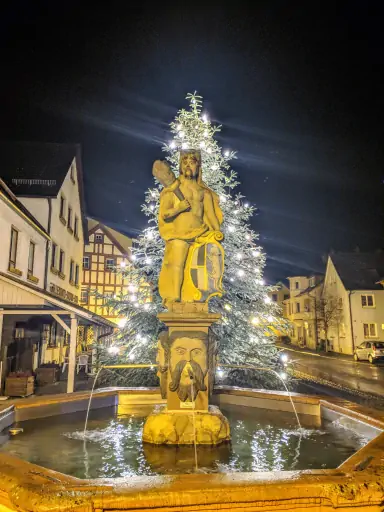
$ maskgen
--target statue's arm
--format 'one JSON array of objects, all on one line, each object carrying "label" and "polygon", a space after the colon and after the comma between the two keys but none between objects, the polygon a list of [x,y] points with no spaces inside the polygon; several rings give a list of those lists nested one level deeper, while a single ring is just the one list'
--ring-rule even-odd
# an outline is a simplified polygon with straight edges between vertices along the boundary
[{"label": "statue's arm", "polygon": [[206,223],[212,231],[220,231],[220,226],[219,222],[215,213],[212,196],[209,191],[205,191],[204,196],[204,215]]},{"label": "statue's arm", "polygon": [[179,202],[177,206],[174,206],[174,201],[173,196],[172,198],[173,193],[167,193],[161,198],[160,205],[160,209],[159,213],[163,220],[167,222],[171,221],[181,213],[189,209],[191,204],[186,200]]}]

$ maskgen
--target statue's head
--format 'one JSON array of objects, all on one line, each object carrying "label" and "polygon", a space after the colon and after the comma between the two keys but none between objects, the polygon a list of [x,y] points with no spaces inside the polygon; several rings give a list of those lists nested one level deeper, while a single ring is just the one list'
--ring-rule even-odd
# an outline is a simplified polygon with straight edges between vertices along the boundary
[{"label": "statue's head", "polygon": [[179,170],[181,175],[188,179],[193,179],[198,180],[201,176],[201,151],[190,149],[192,150],[184,150],[180,152],[180,166]]},{"label": "statue's head", "polygon": [[170,349],[170,369],[172,380],[169,386],[170,391],[177,392],[179,398],[182,402],[195,400],[200,390],[205,392],[207,389],[204,380],[208,370],[207,347],[207,340],[202,337],[191,337],[178,337],[172,343]]}]

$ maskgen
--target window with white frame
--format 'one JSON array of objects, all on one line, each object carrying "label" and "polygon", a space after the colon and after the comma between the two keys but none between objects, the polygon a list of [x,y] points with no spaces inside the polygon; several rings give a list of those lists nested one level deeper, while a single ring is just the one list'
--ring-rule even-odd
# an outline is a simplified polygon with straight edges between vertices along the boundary
[{"label": "window with white frame", "polygon": [[59,259],[59,272],[63,274],[64,272],[65,254],[63,250],[61,249],[60,248]]},{"label": "window with white frame", "polygon": [[83,259],[83,268],[85,269],[89,269],[90,267],[90,257],[88,256],[84,256]]},{"label": "window with white frame", "polygon": [[87,289],[82,289],[81,292],[81,296],[80,301],[83,303],[88,303],[89,298],[89,294]]},{"label": "window with white frame", "polygon": [[115,260],[112,258],[108,258],[107,257],[105,266],[106,270],[113,270],[115,265]]},{"label": "window with white frame", "polygon": [[29,275],[33,275],[34,270],[35,252],[35,243],[32,241],[30,241],[29,251],[28,262],[28,273]]},{"label": "window with white frame", "polygon": [[377,336],[377,324],[375,323],[365,323],[363,324],[364,336],[366,338],[376,338]]},{"label": "window with white frame", "polygon": [[362,307],[367,308],[371,307],[375,307],[374,295],[372,294],[362,294],[361,297],[361,301]]},{"label": "window with white frame", "polygon": [[75,264],[73,260],[72,261],[71,259],[70,264],[69,281],[72,282],[74,281],[74,266]]},{"label": "window with white frame", "polygon": [[60,217],[63,218],[64,218],[65,208],[65,197],[62,195],[61,194],[60,201]]},{"label": "window with white frame", "polygon": [[12,227],[11,230],[10,250],[9,261],[9,268],[15,268],[16,266],[17,251],[18,241],[18,230]]}]

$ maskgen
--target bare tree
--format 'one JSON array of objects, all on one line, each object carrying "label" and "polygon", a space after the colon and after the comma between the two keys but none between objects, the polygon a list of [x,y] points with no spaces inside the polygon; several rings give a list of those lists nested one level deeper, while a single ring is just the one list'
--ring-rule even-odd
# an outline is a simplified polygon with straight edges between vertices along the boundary
[{"label": "bare tree", "polygon": [[328,351],[329,332],[334,329],[336,330],[338,343],[339,346],[340,326],[343,320],[342,299],[330,296],[326,298],[315,298],[315,310],[317,323],[318,337],[320,332],[323,332],[325,340],[325,350]]}]

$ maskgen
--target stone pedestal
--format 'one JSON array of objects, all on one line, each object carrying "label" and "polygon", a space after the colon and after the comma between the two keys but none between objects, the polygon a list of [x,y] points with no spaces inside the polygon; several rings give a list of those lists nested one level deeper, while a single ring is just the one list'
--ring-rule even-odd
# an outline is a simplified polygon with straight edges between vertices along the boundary
[{"label": "stone pedestal", "polygon": [[214,445],[230,439],[230,431],[228,422],[218,409],[209,406],[209,398],[212,393],[214,379],[216,352],[216,344],[210,333],[210,326],[220,319],[220,314],[208,313],[208,303],[172,303],[170,311],[158,314],[158,318],[169,328],[167,332],[162,333],[159,342],[158,358],[160,383],[163,397],[167,399],[167,407],[152,414],[147,418],[143,434],[143,441],[156,444],[194,444],[193,417],[195,421],[197,443]]},{"label": "stone pedestal", "polygon": [[196,443],[200,445],[217,445],[230,439],[230,429],[228,421],[216,406],[209,406],[207,411],[170,411],[164,406],[150,415],[145,424],[143,432],[143,441],[154,444],[193,445],[196,436]]}]

